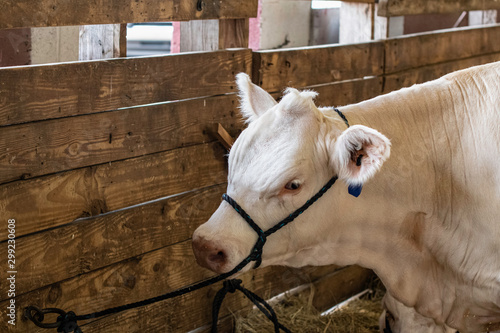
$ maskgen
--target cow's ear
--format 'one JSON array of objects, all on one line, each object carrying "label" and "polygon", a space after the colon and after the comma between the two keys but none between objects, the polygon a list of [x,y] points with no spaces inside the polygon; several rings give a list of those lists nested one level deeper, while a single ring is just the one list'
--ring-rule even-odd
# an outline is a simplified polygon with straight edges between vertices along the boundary
[{"label": "cow's ear", "polygon": [[236,75],[236,83],[238,87],[241,107],[240,107],[243,117],[249,122],[253,121],[275,105],[278,104],[273,97],[260,87],[252,83],[248,75],[244,73],[240,73]]},{"label": "cow's ear", "polygon": [[391,144],[389,140],[383,135],[374,129],[360,125],[354,125],[345,130],[338,138],[334,146],[333,159],[339,178],[344,180],[350,185],[361,185],[375,174],[380,168],[385,160],[389,157]]}]

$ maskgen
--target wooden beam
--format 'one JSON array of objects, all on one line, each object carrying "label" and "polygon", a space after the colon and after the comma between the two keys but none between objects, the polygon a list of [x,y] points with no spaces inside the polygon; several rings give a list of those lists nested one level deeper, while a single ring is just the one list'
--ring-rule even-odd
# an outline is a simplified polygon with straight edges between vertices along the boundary
[{"label": "wooden beam", "polygon": [[[16,293],[21,294],[85,273],[174,244],[189,240],[196,228],[207,220],[220,204],[221,195],[226,191],[227,183],[217,185],[132,208],[80,221],[17,239],[17,257],[24,259],[16,265],[18,271],[24,271],[16,279]],[[7,247],[0,247],[0,255],[7,254]],[[7,295],[0,295],[0,300],[6,299]]]},{"label": "wooden beam", "polygon": [[295,47],[309,46],[311,13],[311,0],[262,0],[258,25],[260,31],[260,35],[258,43],[258,49],[275,49]]},{"label": "wooden beam", "polygon": [[349,2],[342,4],[340,11],[340,18],[339,41],[344,44],[366,42],[371,40],[384,39],[392,37],[399,36],[404,34],[404,16],[386,18],[377,15],[379,8],[378,4],[374,3],[361,3]]},{"label": "wooden beam", "polygon": [[[16,217],[16,236],[20,236],[65,224],[81,217],[93,216],[187,191],[225,182],[227,177],[227,161],[225,157],[226,150],[217,142],[207,144],[197,145],[165,152],[89,167],[22,181],[13,182],[0,186],[0,215]],[[6,228],[0,230],[0,241],[6,240]]]},{"label": "wooden beam", "polygon": [[369,76],[379,75],[383,73],[384,51],[384,45],[380,42],[372,42],[363,44],[349,45],[312,47],[280,50],[254,52],[252,80],[270,92],[280,92],[284,87],[292,86],[297,88],[342,81]]},{"label": "wooden beam", "polygon": [[214,51],[219,49],[219,20],[198,20],[196,21],[180,22],[180,31],[179,35],[180,41],[179,43],[180,47],[180,52],[205,51]]},{"label": "wooden beam", "polygon": [[208,53],[172,55],[157,57],[147,57],[71,63],[54,65],[7,68],[0,69],[0,125],[4,125],[97,112],[138,105],[235,92],[234,75],[240,72],[250,73],[251,69],[252,55],[250,50],[231,50]]},{"label": "wooden beam", "polygon": [[391,73],[422,66],[482,55],[500,52],[500,43],[494,42],[500,39],[500,25],[477,28],[463,28],[405,36],[391,39],[386,42],[386,73]]},{"label": "wooden beam", "polygon": [[31,64],[44,64],[73,61],[78,61],[79,47],[79,26],[71,26],[69,27],[55,27],[33,28],[31,30]]},{"label": "wooden beam", "polygon": [[[192,254],[191,241],[187,241],[158,249],[48,286],[16,297],[16,306],[20,309],[32,304],[42,307],[56,307],[82,314],[100,310],[149,298],[183,287],[214,275],[215,274],[197,265]],[[207,288],[165,301],[93,320],[80,322],[83,331],[87,333],[115,331],[140,332],[186,332],[211,322],[211,305],[215,292],[222,286],[221,282]],[[241,275],[244,286],[263,296],[273,296],[337,270],[336,266],[304,268],[300,270],[283,267],[267,267]],[[227,298],[221,310],[221,316],[230,315],[229,309],[240,309],[251,305],[250,301],[239,293]],[[21,319],[23,311],[17,311],[16,330],[21,332],[40,333],[45,330],[36,327],[30,322]],[[7,321],[1,321],[0,330],[8,332]],[[189,309],[189,311],[176,311],[176,309]],[[0,303],[3,308],[8,300]]]},{"label": "wooden beam", "polygon": [[341,106],[360,102],[380,95],[382,91],[382,77],[373,77],[365,79],[359,79],[340,82],[317,86],[306,87],[319,93],[318,97],[315,100],[316,105],[325,106]]},{"label": "wooden beam", "polygon": [[216,134],[218,139],[228,151],[229,151],[233,144],[234,144],[234,140],[232,137],[220,123],[218,123],[217,126],[217,130]]},{"label": "wooden beam", "polygon": [[204,99],[197,99],[114,111],[17,125],[3,128],[0,138],[0,184],[13,180],[26,179],[48,174],[150,154],[214,140],[216,136],[209,134],[211,126],[221,122],[235,136],[243,126],[237,111],[238,100],[236,94]]},{"label": "wooden beam", "polygon": [[249,19],[226,19],[224,20],[219,20],[219,49],[236,48],[248,48],[249,42]]},{"label": "wooden beam", "polygon": [[500,1],[494,0],[380,0],[379,3],[380,8],[378,16],[379,15],[386,17],[410,15],[440,13],[451,13],[474,10],[479,10],[500,9]]},{"label": "wooden beam", "polygon": [[[318,92],[318,96],[314,100],[316,105],[321,106],[341,106],[360,102],[380,95],[382,92],[383,77],[379,76],[362,79],[357,79],[326,84],[317,85],[302,87],[299,89],[306,89]],[[271,94],[275,99],[279,99],[282,95],[282,91],[271,93]]]},{"label": "wooden beam", "polygon": [[500,61],[500,53],[489,54],[484,55],[435,64],[420,67],[406,70],[395,74],[390,74],[385,77],[385,84],[383,93],[387,93],[391,91],[421,83],[440,78],[442,76],[455,71],[475,66],[497,61]]},{"label": "wooden beam", "polygon": [[249,23],[248,19],[228,19],[226,20],[203,20],[184,22],[174,26],[180,30],[174,37],[175,39],[174,44],[179,44],[179,52],[204,51],[212,51],[229,48],[248,48],[249,28]]},{"label": "wooden beam", "polygon": [[80,26],[79,36],[80,34],[79,45],[79,61],[115,58],[120,57],[121,47],[120,43],[123,41],[121,34],[121,24],[106,24],[104,25],[90,25]]},{"label": "wooden beam", "polygon": [[374,27],[375,3],[369,3],[347,2],[348,3],[343,3],[340,9],[339,34],[339,41],[341,44],[360,43],[370,41],[374,39]]},{"label": "wooden beam", "polygon": [[8,28],[58,26],[71,25],[114,24],[136,22],[181,21],[204,19],[227,19],[256,17],[258,0],[252,0],[242,1],[236,0],[202,1],[202,11],[197,11],[197,2],[176,0],[166,1],[144,0],[140,1],[132,0],[100,0],[69,2],[65,0],[43,0],[39,1],[25,0],[8,0],[0,3],[0,29]]},{"label": "wooden beam", "polygon": [[123,23],[121,24],[120,25],[120,30],[119,53],[119,57],[126,57],[127,55],[127,24]]},{"label": "wooden beam", "polygon": [[324,276],[314,283],[315,291],[312,305],[320,311],[325,311],[337,304],[358,293],[365,289],[370,279],[373,278],[374,274],[371,270],[356,266],[351,266],[344,269],[328,274]]}]

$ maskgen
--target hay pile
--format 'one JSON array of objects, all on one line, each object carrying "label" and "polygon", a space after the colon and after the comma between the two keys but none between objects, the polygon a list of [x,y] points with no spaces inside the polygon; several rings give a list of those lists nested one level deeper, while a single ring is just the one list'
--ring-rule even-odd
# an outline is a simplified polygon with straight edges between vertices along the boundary
[{"label": "hay pile", "polygon": [[[381,300],[383,296],[383,290],[375,290],[375,292],[366,294],[359,299],[351,302],[343,308],[325,316],[320,316],[321,312],[316,309],[312,306],[312,302],[314,295],[314,290],[308,293],[295,296],[290,296],[278,304],[273,305],[280,322],[294,333],[310,332],[327,333],[378,333],[378,319],[382,311],[381,304]],[[259,311],[255,309],[243,317],[243,316],[236,317],[236,332],[241,333],[255,333],[274,332],[272,323]]]}]

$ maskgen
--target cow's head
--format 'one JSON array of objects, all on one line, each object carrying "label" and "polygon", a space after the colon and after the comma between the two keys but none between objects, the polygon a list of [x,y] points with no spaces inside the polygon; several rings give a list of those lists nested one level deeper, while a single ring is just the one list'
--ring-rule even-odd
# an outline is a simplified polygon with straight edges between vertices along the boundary
[{"label": "cow's head", "polygon": [[[389,155],[390,143],[382,134],[368,127],[357,125],[348,128],[338,115],[330,108],[318,109],[313,102],[316,93],[288,88],[279,104],[265,91],[252,83],[246,74],[238,74],[237,79],[241,102],[241,110],[248,123],[248,127],[240,135],[231,149],[229,156],[228,194],[243,208],[264,231],[270,228],[304,203],[320,189],[334,175],[338,175],[341,185],[333,185],[342,187],[342,195],[348,196],[346,184],[362,184],[374,174]],[[198,228],[193,235],[193,249],[199,264],[219,273],[228,272],[249,254],[257,239],[257,234],[227,202],[223,201],[210,220]],[[332,226],[330,220],[335,220],[337,197],[330,194],[327,199],[321,199],[293,222],[269,237],[263,251],[262,265],[281,264],[292,266],[316,264],[311,255],[321,244],[321,236],[330,228],[341,228],[341,223]]]}]

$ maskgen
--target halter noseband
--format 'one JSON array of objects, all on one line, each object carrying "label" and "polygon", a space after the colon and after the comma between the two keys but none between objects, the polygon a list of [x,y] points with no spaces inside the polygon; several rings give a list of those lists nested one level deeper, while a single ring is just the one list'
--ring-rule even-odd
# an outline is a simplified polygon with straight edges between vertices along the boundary
[{"label": "halter noseband", "polygon": [[[257,234],[258,238],[250,254],[246,259],[247,262],[255,261],[254,269],[259,267],[262,261],[262,252],[264,244],[266,243],[267,237],[285,226],[291,222],[308,208],[322,196],[330,188],[331,188],[338,178],[338,176],[334,176],[312,197],[303,205],[288,216],[279,222],[273,227],[264,232],[255,222],[245,210],[233,199],[227,194],[223,194],[222,199],[229,203],[235,210],[249,225]],[[336,108],[333,108],[346,124],[349,128],[349,124],[346,118],[341,111]]]}]

